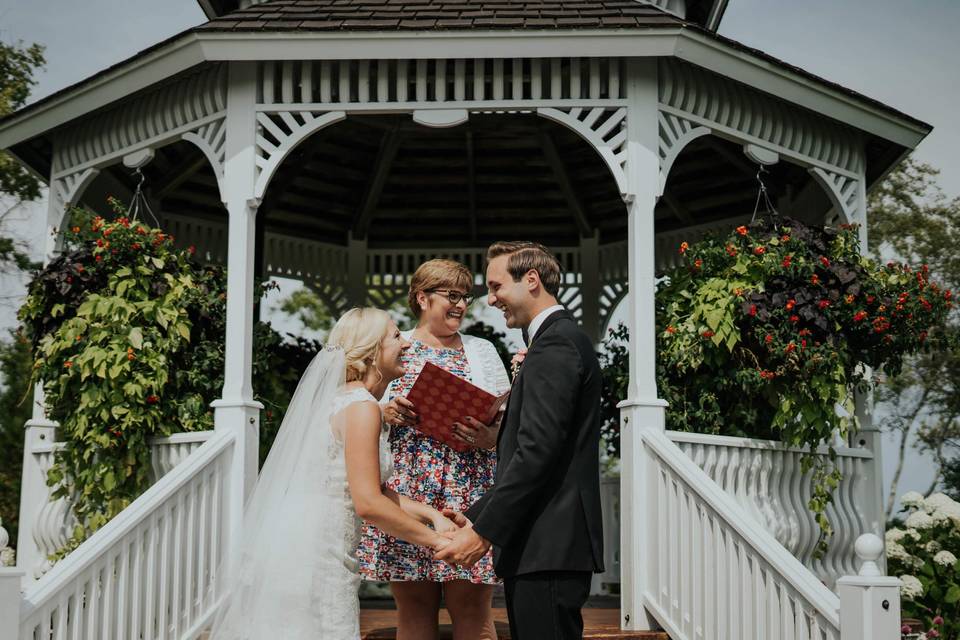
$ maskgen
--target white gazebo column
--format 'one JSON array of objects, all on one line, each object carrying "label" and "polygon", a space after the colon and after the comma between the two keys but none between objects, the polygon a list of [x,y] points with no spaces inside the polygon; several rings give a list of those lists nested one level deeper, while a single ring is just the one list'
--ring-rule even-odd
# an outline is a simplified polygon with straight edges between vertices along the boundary
[{"label": "white gazebo column", "polygon": [[655,378],[655,256],[654,209],[659,195],[658,110],[657,65],[654,59],[632,59],[628,65],[627,174],[628,255],[629,381],[627,399],[620,403],[621,421],[621,625],[624,629],[641,630],[656,628],[656,623],[645,607],[646,576],[651,560],[646,553],[652,546],[649,537],[656,534],[656,514],[649,512],[647,496],[653,489],[651,471],[641,432],[648,429],[664,430],[666,403],[658,399]]},{"label": "white gazebo column", "polygon": [[215,430],[232,432],[235,439],[229,474],[228,513],[228,548],[233,545],[242,524],[243,505],[256,480],[258,470],[259,412],[264,406],[254,400],[252,386],[255,221],[259,204],[254,196],[256,172],[256,126],[255,117],[256,95],[256,63],[230,63],[226,121],[226,147],[224,171],[224,195],[228,216],[227,292],[226,307],[225,370],[222,397],[211,404],[215,410]]}]

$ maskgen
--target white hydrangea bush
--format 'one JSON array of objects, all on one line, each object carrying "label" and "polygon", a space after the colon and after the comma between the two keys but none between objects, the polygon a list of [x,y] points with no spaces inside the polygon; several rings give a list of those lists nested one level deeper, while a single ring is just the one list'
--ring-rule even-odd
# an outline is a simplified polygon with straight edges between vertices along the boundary
[{"label": "white hydrangea bush", "polygon": [[960,503],[940,492],[925,498],[917,492],[908,492],[900,499],[904,509],[902,513],[902,525],[887,530],[885,542],[889,573],[901,579],[902,617],[922,620],[923,630],[921,638],[938,638],[960,640],[960,566],[957,561],[960,554]]}]

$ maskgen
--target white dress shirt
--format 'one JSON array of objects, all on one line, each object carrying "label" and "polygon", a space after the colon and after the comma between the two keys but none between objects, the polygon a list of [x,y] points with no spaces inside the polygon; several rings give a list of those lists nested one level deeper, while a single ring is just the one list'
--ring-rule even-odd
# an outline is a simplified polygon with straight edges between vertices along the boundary
[{"label": "white dress shirt", "polygon": [[557,304],[549,307],[540,312],[530,323],[527,329],[528,339],[528,346],[533,340],[537,332],[547,317],[556,312],[564,310],[562,305]]}]

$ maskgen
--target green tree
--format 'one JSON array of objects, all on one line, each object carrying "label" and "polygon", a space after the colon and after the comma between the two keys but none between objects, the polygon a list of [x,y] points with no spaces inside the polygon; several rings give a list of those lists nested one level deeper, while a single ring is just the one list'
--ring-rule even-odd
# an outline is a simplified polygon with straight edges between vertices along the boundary
[{"label": "green tree", "polygon": [[[0,118],[7,116],[25,104],[35,83],[34,73],[45,64],[44,48],[37,44],[26,46],[19,42],[15,44],[0,43]],[[0,149],[0,223],[0,227],[11,212],[24,201],[36,200],[41,194],[41,185],[37,178],[30,174],[9,154]],[[33,265],[29,257],[13,239],[0,234],[0,267],[7,269],[12,266],[20,270],[30,269]]]},{"label": "green tree", "polygon": [[30,381],[32,358],[29,341],[20,334],[11,332],[11,340],[0,343],[0,380],[3,386],[0,396],[0,517],[11,538],[10,546],[16,547],[23,447],[24,425],[31,415],[30,390]]},{"label": "green tree", "polygon": [[[876,258],[885,259],[892,257],[916,264],[928,264],[931,278],[940,282],[945,289],[956,291],[960,286],[960,254],[955,250],[960,243],[960,198],[948,199],[937,184],[938,171],[930,165],[908,159],[891,173],[871,194],[868,201],[869,249]],[[914,357],[897,377],[890,377],[876,391],[877,413],[880,426],[897,434],[898,458],[886,507],[888,519],[892,514],[905,457],[911,442],[922,453],[929,455],[935,467],[935,479],[925,493],[930,494],[943,479],[944,466],[956,455],[960,439],[960,351],[956,347],[960,331],[960,319],[955,308],[949,319],[948,331],[953,337],[952,348],[928,350]]]}]

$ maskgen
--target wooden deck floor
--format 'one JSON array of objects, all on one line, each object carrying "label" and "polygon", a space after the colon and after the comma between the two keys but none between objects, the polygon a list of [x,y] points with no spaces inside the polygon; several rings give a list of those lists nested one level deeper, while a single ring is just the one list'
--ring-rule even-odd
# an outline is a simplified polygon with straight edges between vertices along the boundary
[{"label": "wooden deck floor", "polygon": [[[622,632],[619,627],[619,609],[611,608],[584,609],[584,620],[585,624],[584,639],[597,640],[669,640],[665,633],[659,632]],[[361,636],[363,640],[394,640],[396,636],[396,611],[391,609],[362,609],[361,614]],[[507,624],[506,609],[496,607],[494,610],[499,640],[511,640]],[[442,640],[452,639],[449,614],[443,609],[440,616]]]}]

